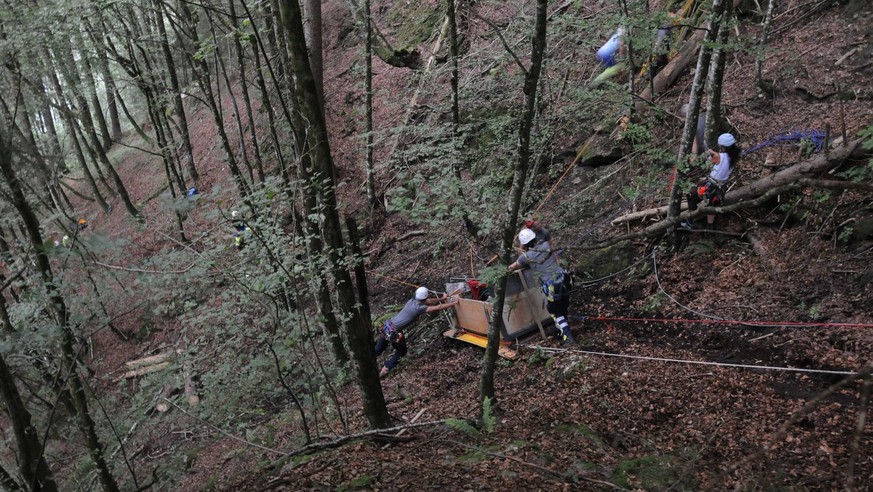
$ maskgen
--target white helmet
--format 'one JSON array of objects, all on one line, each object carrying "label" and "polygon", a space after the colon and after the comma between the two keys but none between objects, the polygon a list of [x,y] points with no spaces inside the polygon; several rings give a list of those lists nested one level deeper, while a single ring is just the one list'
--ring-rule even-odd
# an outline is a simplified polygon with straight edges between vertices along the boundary
[{"label": "white helmet", "polygon": [[415,298],[418,300],[425,300],[428,296],[429,291],[428,291],[427,287],[423,286],[416,288],[415,294]]},{"label": "white helmet", "polygon": [[231,213],[231,217],[234,219],[238,218],[239,214],[239,213],[237,210],[233,210]]},{"label": "white helmet", "polygon": [[718,138],[718,145],[725,147],[730,147],[736,143],[736,139],[732,134],[728,133],[723,133]]},{"label": "white helmet", "polygon": [[528,228],[523,228],[518,235],[518,238],[521,245],[526,245],[532,241],[536,236],[535,232]]}]

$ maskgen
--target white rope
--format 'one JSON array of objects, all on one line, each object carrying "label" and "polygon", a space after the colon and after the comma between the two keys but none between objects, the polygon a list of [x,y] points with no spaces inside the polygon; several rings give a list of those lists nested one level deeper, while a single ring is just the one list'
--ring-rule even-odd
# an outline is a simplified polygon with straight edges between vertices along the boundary
[{"label": "white rope", "polygon": [[681,303],[664,289],[659,278],[656,254],[657,248],[653,248],[652,254],[654,274],[659,290],[668,298],[677,305],[684,309],[701,317],[717,320],[724,320],[724,318],[717,316],[699,312]]},{"label": "white rope", "polygon": [[777,371],[810,373],[853,376],[860,373],[851,371],[840,371],[786,367],[753,365],[743,364],[733,364],[716,362],[663,358],[611,353],[547,347],[535,345],[528,346],[528,348],[554,352],[575,353],[600,356],[624,358],[642,360],[712,366],[735,368],[769,370]]}]

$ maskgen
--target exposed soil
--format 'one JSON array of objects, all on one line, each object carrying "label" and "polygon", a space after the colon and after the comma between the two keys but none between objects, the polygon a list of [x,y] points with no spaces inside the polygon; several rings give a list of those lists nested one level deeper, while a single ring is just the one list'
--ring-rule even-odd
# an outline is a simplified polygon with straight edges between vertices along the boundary
[{"label": "exposed soil", "polygon": [[[361,441],[270,468],[276,454],[244,445],[193,419],[186,425],[158,418],[138,435],[135,462],[146,470],[169,454],[187,464],[182,490],[419,490],[427,488],[453,490],[600,490],[605,480],[633,490],[835,490],[845,488],[850,460],[857,490],[869,490],[873,481],[873,434],[869,423],[859,435],[860,385],[853,383],[833,392],[781,433],[790,416],[844,375],[689,364],[677,360],[854,372],[868,362],[873,340],[873,287],[862,279],[873,256],[872,240],[839,239],[847,225],[870,216],[870,197],[848,192],[824,204],[811,189],[791,213],[777,205],[719,218],[718,228],[732,234],[754,229],[755,249],[746,237],[694,232],[652,251],[649,243],[632,244],[616,257],[614,269],[596,273],[585,239],[621,234],[604,220],[626,205],[618,198],[626,181],[607,185],[600,192],[606,212],[554,231],[578,277],[571,311],[591,318],[570,324],[580,345],[562,352],[554,341],[533,337],[521,342],[519,361],[501,363],[496,375],[498,402],[494,430],[481,429],[473,436],[443,425],[411,430],[395,442]],[[747,148],[785,130],[831,128],[832,135],[853,134],[871,122],[873,95],[870,91],[873,6],[864,2],[838,3],[804,19],[803,1],[795,0],[778,7],[764,77],[775,80],[776,97],[759,97],[754,84],[754,53],[736,52],[728,59],[724,102],[741,144]],[[410,355],[382,385],[393,417],[402,424],[422,412],[418,422],[477,417],[481,349],[441,337],[446,322],[436,315],[411,332]],[[364,209],[361,127],[357,113],[363,82],[358,69],[361,47],[343,1],[324,3],[325,89],[328,120],[346,211]],[[423,227],[398,214],[364,216],[365,251],[373,251],[368,268],[410,282],[439,286],[450,276],[469,272],[467,242],[457,241],[434,262],[428,244],[447,231]],[[144,215],[168,219],[139,228],[119,211],[104,217],[94,205],[83,205],[84,214],[95,219],[89,233],[126,238],[130,243],[116,263],[130,265],[180,246],[167,238],[174,226],[163,197],[147,203]],[[190,115],[203,200],[226,214],[237,205],[208,109],[200,108]],[[107,330],[94,337],[101,371],[116,376],[125,362],[177,341],[179,324],[162,318],[145,343],[121,343]],[[375,61],[376,121],[380,129],[399,124],[416,84],[408,71]],[[739,185],[801,159],[797,147],[773,148],[748,155],[735,175]],[[140,171],[155,163],[130,150],[122,175],[137,203],[163,186],[163,175]],[[374,315],[410,296],[407,287],[383,277],[369,278]],[[347,406],[350,432],[367,430],[354,386],[338,389]],[[206,245],[227,239],[211,229],[215,216],[194,211],[185,229],[211,235]],[[570,182],[590,183],[611,172],[605,168],[577,168],[567,179],[564,197],[576,198]],[[291,412],[291,401],[260,402],[266,423]],[[687,97],[690,75],[684,76],[664,98],[675,111]],[[470,19],[466,41],[474,51],[488,36],[489,26]],[[279,426],[271,449],[298,442],[298,425]],[[144,314],[136,309],[116,323],[123,332],[136,332]],[[514,10],[483,5],[479,15],[506,23]],[[746,20],[737,28],[742,39],[758,37],[760,27]],[[667,141],[677,141],[680,130],[677,122],[660,129]],[[592,15],[594,7],[574,5],[559,15]],[[427,235],[402,244],[391,241],[416,228]],[[790,326],[790,322],[845,323],[865,326]],[[385,7],[377,10],[376,23],[391,33]],[[637,202],[638,208],[664,203],[664,193]],[[571,148],[579,135],[563,134],[555,145]],[[579,55],[579,73],[591,73],[594,63]],[[833,91],[853,91],[855,99],[840,101]],[[786,321],[784,326],[755,326],[755,321]],[[857,52],[835,68],[834,62],[855,48]],[[387,188],[394,178],[383,170],[380,179]],[[113,313],[132,309],[132,305],[108,307]],[[545,205],[541,214],[547,218],[556,204]],[[608,357],[604,353],[637,356],[641,359]],[[381,146],[378,157],[387,159],[389,150]],[[537,186],[549,187],[556,181],[543,179]],[[641,322],[634,317],[669,320]]]}]

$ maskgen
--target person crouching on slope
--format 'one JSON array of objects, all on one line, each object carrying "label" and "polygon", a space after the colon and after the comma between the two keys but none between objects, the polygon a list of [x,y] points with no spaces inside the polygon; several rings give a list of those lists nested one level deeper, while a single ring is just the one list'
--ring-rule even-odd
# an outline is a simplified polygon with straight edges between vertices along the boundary
[{"label": "person crouching on slope", "polygon": [[538,277],[547,301],[546,307],[561,335],[563,344],[571,344],[575,343],[567,320],[570,294],[572,290],[572,276],[562,268],[558,262],[557,253],[552,247],[549,241],[537,239],[537,233],[528,228],[523,228],[518,235],[522,253],[516,261],[509,266],[509,271],[514,271],[529,267]]},{"label": "person crouching on slope", "polygon": [[[459,301],[457,297],[451,297],[447,294],[433,298],[428,298],[429,291],[426,287],[422,286],[416,289],[414,297],[407,302],[400,312],[385,322],[378,335],[375,343],[374,352],[377,357],[386,349],[389,342],[394,349],[394,353],[385,363],[380,372],[380,377],[385,377],[397,364],[400,358],[406,355],[408,349],[404,329],[414,324],[422,314],[434,312],[455,306]],[[448,299],[446,303],[441,302]]]},{"label": "person crouching on slope", "polygon": [[[687,196],[688,202],[688,210],[692,212],[697,210],[699,204],[705,200],[709,206],[721,205],[725,197],[725,190],[732,172],[738,163],[741,156],[741,149],[736,143],[735,137],[729,133],[724,133],[718,137],[719,152],[709,149],[708,151],[713,167],[708,177],[701,180],[695,188],[691,190]],[[679,225],[688,230],[693,229],[693,223],[687,219]],[[707,215],[707,226],[712,226],[716,215]]]}]

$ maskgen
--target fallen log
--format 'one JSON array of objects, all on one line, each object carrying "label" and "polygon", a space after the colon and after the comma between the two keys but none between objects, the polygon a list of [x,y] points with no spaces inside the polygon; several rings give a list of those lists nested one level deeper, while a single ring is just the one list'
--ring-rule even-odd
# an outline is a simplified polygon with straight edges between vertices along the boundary
[{"label": "fallen log", "polygon": [[148,366],[160,363],[168,360],[173,357],[174,353],[170,351],[130,361],[125,362],[125,365],[130,369],[136,369],[141,367]]},{"label": "fallen log", "polygon": [[137,369],[129,371],[123,374],[120,379],[127,379],[159,371],[165,369],[170,366],[170,362],[162,362],[157,364],[141,367]]},{"label": "fallen log", "polygon": [[[784,191],[791,187],[806,186],[819,188],[838,189],[853,189],[863,191],[873,191],[873,184],[850,181],[812,179],[807,177],[822,173],[839,165],[849,159],[860,159],[873,156],[873,150],[863,148],[860,139],[851,142],[846,146],[831,150],[829,153],[820,154],[815,158],[795,165],[759,179],[726,195],[723,207],[705,207],[711,214],[713,210],[727,210],[727,206],[740,204],[746,201],[756,199],[770,191],[777,189]],[[659,217],[667,214],[668,206],[662,206],[635,212],[618,217],[612,221],[612,225],[654,217]],[[690,217],[697,217],[704,214],[693,213]],[[683,211],[688,206],[683,202]]]},{"label": "fallen log", "polygon": [[[646,87],[640,94],[635,103],[635,112],[643,112],[648,105],[653,103],[652,87],[655,94],[662,93],[674,83],[696,57],[698,50],[706,32],[709,19],[707,18],[699,22],[694,34],[686,41],[673,58],[655,77],[651,85]],[[743,0],[734,0],[734,9],[738,8]]]}]

